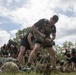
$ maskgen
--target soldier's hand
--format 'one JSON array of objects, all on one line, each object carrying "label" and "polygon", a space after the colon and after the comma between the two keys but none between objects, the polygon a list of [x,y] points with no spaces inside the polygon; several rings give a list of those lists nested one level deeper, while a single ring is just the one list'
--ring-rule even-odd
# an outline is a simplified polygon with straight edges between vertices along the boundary
[{"label": "soldier's hand", "polygon": [[39,35],[44,38],[46,37],[46,35],[42,33]]},{"label": "soldier's hand", "polygon": [[32,45],[30,45],[30,48],[33,49],[35,47]]},{"label": "soldier's hand", "polygon": [[45,42],[50,42],[50,39],[49,38],[45,38]]}]

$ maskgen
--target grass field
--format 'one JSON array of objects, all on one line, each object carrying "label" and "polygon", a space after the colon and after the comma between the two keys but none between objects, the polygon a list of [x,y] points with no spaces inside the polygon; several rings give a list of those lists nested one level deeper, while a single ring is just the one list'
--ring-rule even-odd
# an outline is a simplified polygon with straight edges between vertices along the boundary
[{"label": "grass field", "polygon": [[[17,74],[11,73],[6,73],[0,74],[1,75],[44,75],[42,74],[32,72],[30,73],[25,72],[21,72],[19,73],[15,73]],[[76,72],[66,73],[57,73],[57,74],[52,72],[50,75],[76,75]]]}]

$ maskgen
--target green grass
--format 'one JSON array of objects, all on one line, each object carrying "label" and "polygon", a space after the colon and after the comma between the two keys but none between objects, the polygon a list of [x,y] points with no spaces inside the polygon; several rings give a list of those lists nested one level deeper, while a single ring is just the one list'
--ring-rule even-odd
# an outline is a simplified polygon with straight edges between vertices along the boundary
[{"label": "green grass", "polygon": [[[38,73],[31,72],[29,73],[25,72],[22,72],[18,73],[14,74],[16,73],[6,73],[0,74],[1,75],[41,75]],[[76,72],[66,73],[57,73],[57,74],[52,72],[50,75],[76,75]]]}]

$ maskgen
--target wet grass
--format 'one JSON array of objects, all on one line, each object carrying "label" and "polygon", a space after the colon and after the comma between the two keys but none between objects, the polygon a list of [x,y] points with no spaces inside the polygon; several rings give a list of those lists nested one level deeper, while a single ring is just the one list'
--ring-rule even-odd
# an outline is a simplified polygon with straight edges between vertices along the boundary
[{"label": "wet grass", "polygon": [[[1,73],[0,75],[44,75],[42,74],[36,73],[32,71],[33,72],[28,73],[26,72],[14,73]],[[49,75],[76,75],[76,72],[66,73],[60,73],[62,72],[57,73],[51,72],[51,74]]]}]

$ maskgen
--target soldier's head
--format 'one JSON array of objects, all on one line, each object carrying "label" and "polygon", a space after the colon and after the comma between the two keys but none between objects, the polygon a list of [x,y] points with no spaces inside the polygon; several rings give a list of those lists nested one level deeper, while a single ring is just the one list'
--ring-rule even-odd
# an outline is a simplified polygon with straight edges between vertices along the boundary
[{"label": "soldier's head", "polygon": [[53,15],[50,19],[50,23],[53,25],[58,22],[59,18],[57,15]]}]

